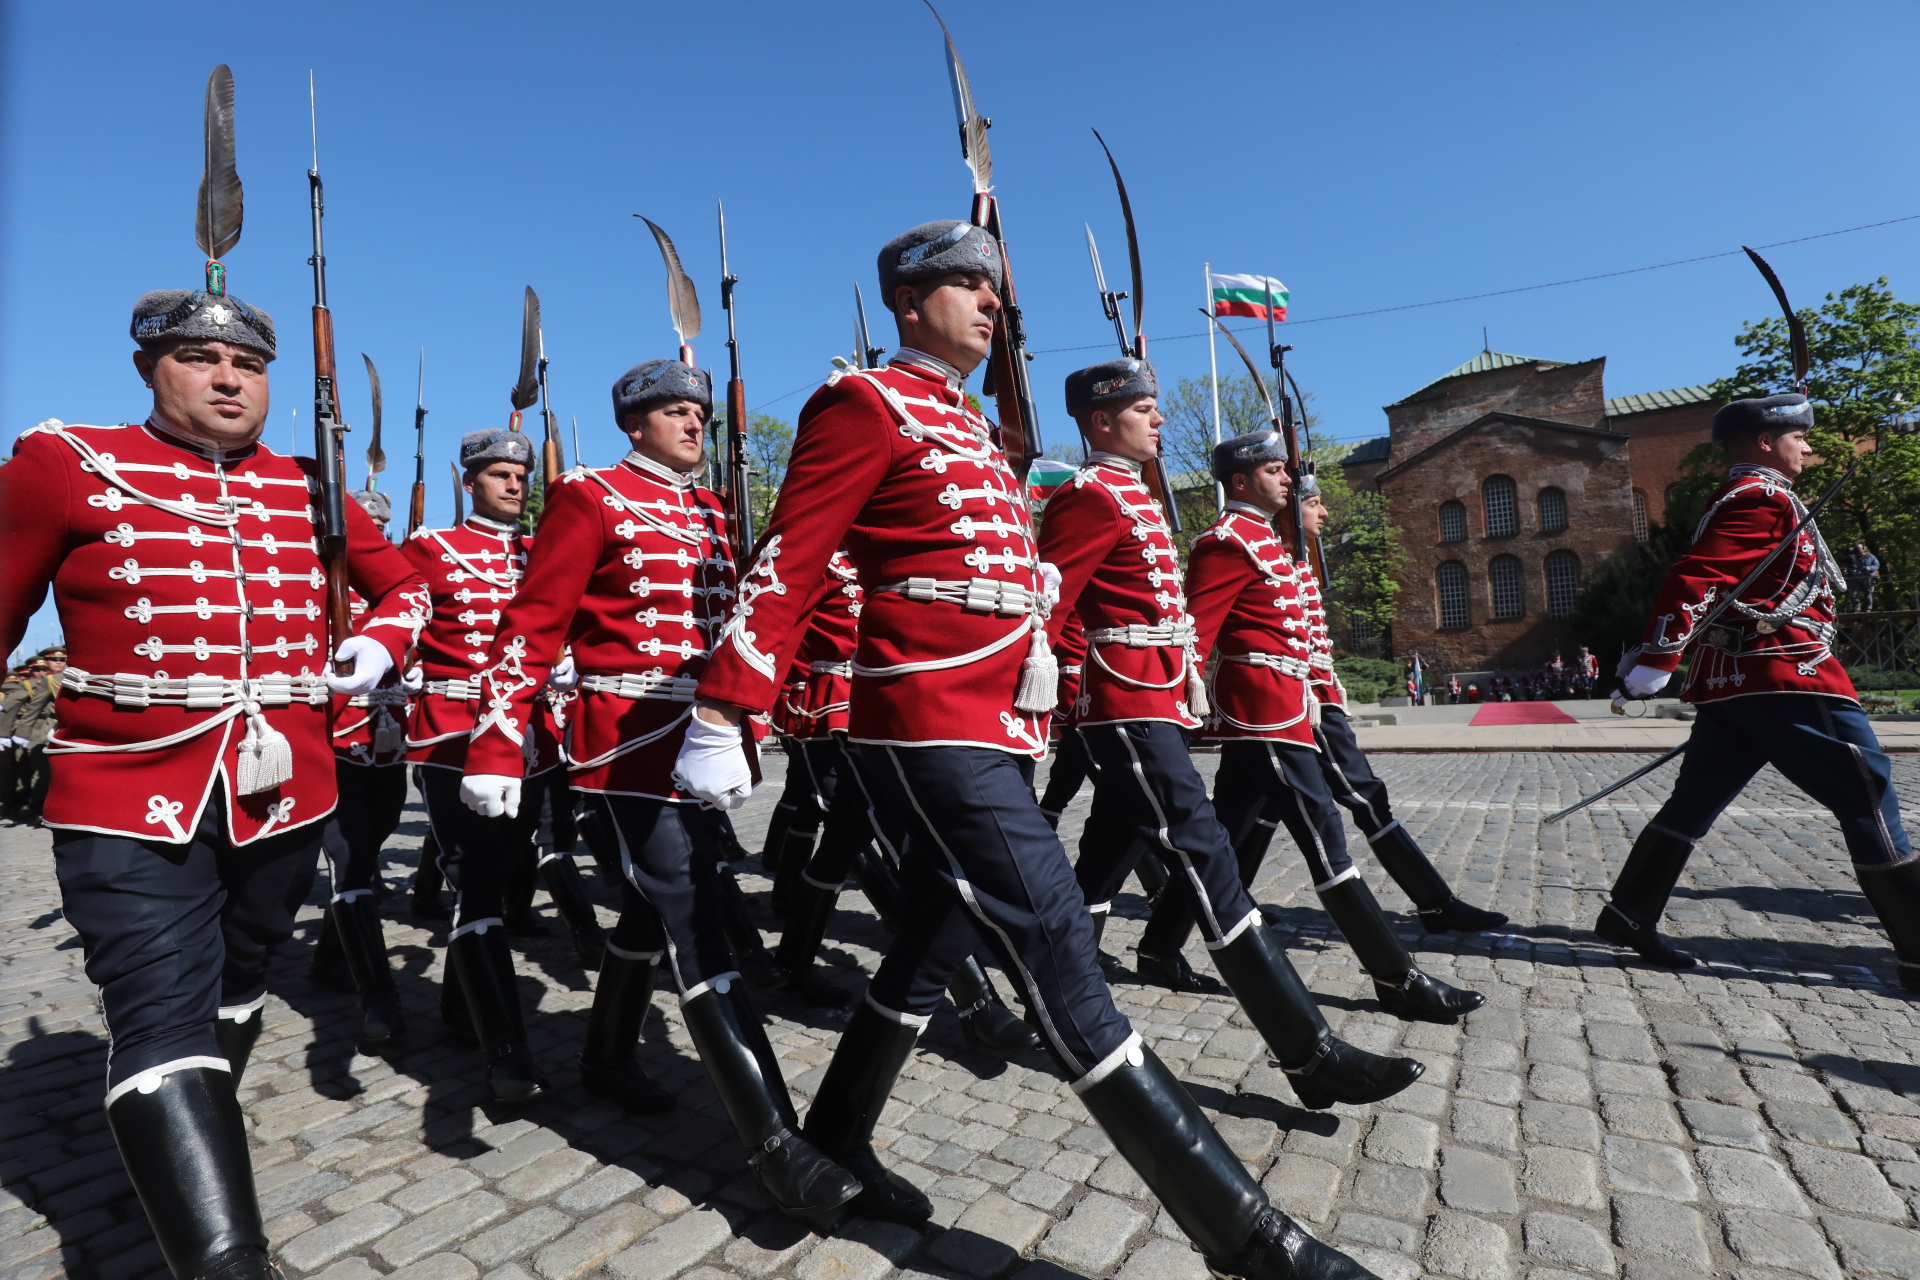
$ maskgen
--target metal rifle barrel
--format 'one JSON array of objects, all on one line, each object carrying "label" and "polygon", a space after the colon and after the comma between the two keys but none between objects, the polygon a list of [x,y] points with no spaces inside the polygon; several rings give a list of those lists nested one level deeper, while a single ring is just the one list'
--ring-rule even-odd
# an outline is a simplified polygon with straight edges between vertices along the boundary
[{"label": "metal rifle barrel", "polygon": [[[352,633],[345,562],[346,546],[345,482],[342,432],[346,429],[338,417],[336,366],[331,316],[326,301],[325,266],[322,226],[324,207],[323,184],[317,168],[309,171],[315,301],[312,310],[314,348],[316,460],[320,471],[322,556],[327,576],[329,649],[330,653]],[[336,663],[340,675],[350,674],[352,663]]]},{"label": "metal rifle barrel", "polygon": [[1033,460],[1043,449],[1026,360],[1024,328],[997,200],[990,192],[976,194],[973,221],[989,232],[1000,246],[1003,281],[1001,310],[996,326],[996,357],[991,357],[995,384],[995,398],[1000,410],[1002,432],[1005,437],[1008,416],[1017,418],[1019,456],[1008,460],[1023,483]]}]

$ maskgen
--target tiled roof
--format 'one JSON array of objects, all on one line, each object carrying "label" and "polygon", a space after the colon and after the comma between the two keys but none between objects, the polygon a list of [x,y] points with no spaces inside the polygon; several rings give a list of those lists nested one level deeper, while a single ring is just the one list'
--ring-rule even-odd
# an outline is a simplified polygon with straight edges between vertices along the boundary
[{"label": "tiled roof", "polygon": [[1389,457],[1391,437],[1385,436],[1358,442],[1340,461],[1343,466],[1382,461]]},{"label": "tiled roof", "polygon": [[1712,403],[1713,399],[1710,384],[1698,384],[1680,388],[1611,398],[1605,401],[1605,412],[1610,418],[1694,404]]},{"label": "tiled roof", "polygon": [[1409,400],[1441,382],[1454,377],[1518,366],[1536,365],[1544,369],[1561,367],[1563,362],[1485,350],[1469,360],[1421,387],[1402,400]]}]

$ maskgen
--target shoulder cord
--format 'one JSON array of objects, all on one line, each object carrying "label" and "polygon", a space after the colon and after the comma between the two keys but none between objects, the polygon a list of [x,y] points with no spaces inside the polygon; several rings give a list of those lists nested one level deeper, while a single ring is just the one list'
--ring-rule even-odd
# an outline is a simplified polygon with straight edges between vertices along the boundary
[{"label": "shoulder cord", "polygon": [[[710,524],[698,534],[671,525],[620,492],[597,470],[587,470],[585,474],[598,483],[612,496],[616,505],[638,519],[657,532],[688,545],[697,545],[703,538],[713,535]],[[693,507],[704,515],[709,511],[705,505],[696,501]],[[691,490],[676,490],[676,494],[685,494]],[[683,500],[681,510],[685,513],[686,507]]]},{"label": "shoulder cord", "polygon": [[[470,574],[492,586],[511,590],[517,587],[520,577],[514,577],[503,580],[493,577],[491,571],[479,569],[461,553],[446,543],[441,534],[446,531],[432,530],[427,533],[455,561]],[[508,565],[512,565],[513,553],[509,548]],[[510,543],[512,540],[510,535],[500,535]],[[514,571],[509,567],[509,573]]]},{"label": "shoulder cord", "polygon": [[48,425],[38,428],[53,434],[74,449],[83,460],[83,470],[92,469],[110,483],[122,489],[139,502],[185,519],[204,522],[227,528],[236,526],[240,519],[238,512],[230,507],[223,513],[216,507],[201,511],[198,504],[186,505],[150,495],[125,480],[113,466],[108,457],[99,453],[83,440],[73,434],[63,425]]}]

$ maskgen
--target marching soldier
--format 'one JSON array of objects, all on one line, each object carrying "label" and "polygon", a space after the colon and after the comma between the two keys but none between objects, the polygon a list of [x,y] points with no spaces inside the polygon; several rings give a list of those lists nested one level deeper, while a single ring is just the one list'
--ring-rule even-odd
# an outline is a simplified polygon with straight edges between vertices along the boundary
[{"label": "marching soldier", "polygon": [[[487,1055],[492,1093],[501,1102],[526,1103],[548,1092],[530,1053],[504,918],[508,874],[514,862],[528,858],[539,806],[531,803],[516,814],[478,816],[460,801],[461,778],[480,708],[479,679],[503,612],[523,585],[530,547],[519,526],[533,454],[530,438],[514,430],[486,429],[465,434],[459,446],[464,488],[472,497],[472,514],[456,529],[416,531],[403,552],[430,585],[434,613],[419,642],[423,686],[411,716],[406,742],[438,849],[441,869],[455,890],[442,1009],[457,1036],[474,1038]],[[545,778],[560,771],[558,741],[538,715],[519,744],[517,780]]]},{"label": "marching soldier", "polygon": [[235,1086],[260,1029],[268,951],[291,934],[288,886],[315,866],[323,825],[336,804],[328,696],[368,693],[411,645],[425,615],[424,585],[357,506],[348,506],[347,574],[369,611],[333,657],[353,664],[346,678],[328,672],[325,575],[317,551],[318,475],[309,461],[279,455],[261,442],[275,342],[272,320],[210,281],[211,290],[148,292],[133,309],[134,364],[154,395],[143,424],[105,427],[45,423],[23,435],[0,481],[0,632],[10,648],[50,586],[75,660],[63,676],[46,809],[66,917],[80,934],[112,1040],[106,1085],[106,1115],[130,1176],[174,1276],[248,1280],[272,1275]]},{"label": "marching soldier", "polygon": [[[1227,835],[1216,818],[1190,754],[1189,736],[1207,707],[1172,531],[1141,475],[1159,452],[1158,382],[1150,363],[1127,356],[1075,372],[1066,379],[1066,403],[1088,446],[1088,460],[1049,502],[1039,553],[1061,574],[1057,608],[1075,610],[1084,628],[1086,656],[1079,732],[1100,772],[1102,791],[1118,824],[1104,848],[1085,848],[1075,873],[1097,922],[1104,920],[1110,897],[1126,876],[1136,841],[1156,844],[1173,871],[1166,898],[1179,898],[1199,921],[1216,966],[1281,1063],[1304,1106],[1375,1102],[1411,1085],[1424,1070],[1417,1061],[1376,1056],[1336,1038],[1243,887]],[[1139,950],[1142,970],[1180,955],[1151,950],[1144,939]]]},{"label": "marching soldier", "polygon": [[51,778],[47,749],[56,721],[56,701],[68,659],[64,647],[55,646],[41,651],[28,666],[17,690],[11,691],[6,698],[11,746],[18,751],[13,778],[18,788],[18,806],[13,816],[22,825],[39,826]]},{"label": "marching soldier", "polygon": [[[1409,832],[1393,814],[1386,785],[1376,776],[1358,743],[1347,712],[1346,693],[1334,669],[1326,606],[1312,559],[1295,565],[1310,641],[1308,682],[1321,719],[1313,730],[1318,765],[1334,800],[1349,811],[1381,866],[1414,903],[1419,920],[1427,932],[1483,932],[1507,923],[1506,915],[1471,906],[1458,898]],[[1255,779],[1236,773],[1231,780],[1232,797],[1216,790],[1223,811],[1230,807],[1237,816],[1264,794],[1264,808],[1248,826],[1244,816],[1235,819],[1246,831],[1236,846],[1243,884],[1251,886],[1276,827],[1286,820],[1290,799],[1267,790]],[[1317,541],[1328,513],[1316,477],[1302,476],[1302,511],[1308,539]]]},{"label": "marching soldier", "polygon": [[[1699,708],[1672,795],[1637,838],[1594,928],[1601,937],[1666,967],[1688,968],[1696,961],[1657,932],[1660,918],[1694,845],[1764,764],[1769,763],[1835,815],[1863,891],[1891,936],[1903,986],[1920,992],[1920,865],[1903,827],[1888,760],[1855,696],[1850,677],[1832,651],[1836,593],[1843,573],[1793,488],[1811,452],[1805,434],[1814,424],[1814,409],[1802,394],[1735,400],[1715,413],[1710,434],[1731,462],[1727,479],[1712,497],[1686,554],[1669,569],[1654,605],[1643,645],[1623,662],[1625,695],[1637,699],[1657,694],[1688,651],[1693,656],[1679,696]],[[1760,565],[1766,569],[1707,626],[1700,622]]]},{"label": "marching soldier", "polygon": [[481,815],[510,817],[523,807],[519,765],[535,698],[564,644],[571,644],[582,696],[572,713],[571,780],[592,806],[599,838],[616,846],[625,875],[621,921],[609,938],[580,1059],[583,1083],[638,1110],[657,1110],[673,1101],[646,1077],[633,1055],[663,959],[693,1041],[765,1190],[783,1212],[806,1221],[831,1217],[860,1186],[803,1138],[765,1031],[729,954],[721,902],[720,837],[716,813],[675,782],[672,765],[690,719],[695,688],[736,595],[719,498],[695,485],[712,401],[710,375],[677,360],[649,360],[622,374],[613,387],[614,418],[634,447],[618,466],[596,470],[575,467],[550,492],[526,582],[506,609],[476,689],[481,715],[468,748],[462,798]]},{"label": "marching soldier", "polygon": [[[1307,859],[1315,893],[1371,977],[1383,1008],[1403,1018],[1449,1023],[1486,1003],[1484,996],[1438,981],[1418,968],[1348,855],[1343,822],[1323,759],[1328,750],[1315,735],[1321,707],[1312,687],[1314,653],[1307,588],[1312,582],[1275,534],[1272,521],[1291,495],[1283,436],[1267,429],[1232,438],[1215,447],[1211,470],[1229,498],[1218,520],[1193,544],[1186,587],[1195,621],[1197,660],[1203,661],[1217,643],[1221,652],[1210,689],[1211,709],[1200,736],[1222,743],[1214,805],[1236,849],[1245,843],[1270,798],[1282,800],[1282,819]],[[1191,925],[1170,896],[1164,895],[1140,942],[1143,950],[1177,946]]]},{"label": "marching soldier", "polygon": [[[339,985],[339,968],[360,999],[361,1021],[358,1038],[361,1049],[376,1052],[404,1029],[378,906],[379,854],[400,823],[407,795],[405,725],[410,687],[395,670],[369,693],[333,698],[334,725],[331,736],[340,804],[324,830],[321,847],[329,867],[330,895],[314,960],[314,978],[330,985]],[[350,494],[385,536],[391,517],[391,498],[375,489]],[[354,617],[365,616],[366,602],[354,594],[349,606]]]},{"label": "marching soldier", "polygon": [[908,1221],[927,1220],[931,1202],[879,1162],[870,1141],[893,1084],[957,959],[984,936],[1018,984],[1043,1043],[1088,1109],[1219,1274],[1246,1277],[1361,1275],[1346,1258],[1310,1239],[1268,1200],[1182,1087],[1116,1009],[1096,961],[1092,930],[1065,854],[1031,793],[1034,761],[1044,755],[1058,677],[1045,638],[1046,589],[1021,487],[986,420],[968,405],[964,379],[987,355],[1000,302],[999,242],[969,222],[926,223],[892,240],[879,253],[880,286],[900,330],[900,348],[886,369],[839,372],[804,409],[780,499],[705,677],[677,769],[691,791],[733,808],[753,786],[740,743],[744,717],[772,705],[787,657],[798,644],[806,600],[793,586],[817,581],[843,539],[865,591],[848,726],[878,800],[910,825],[903,875],[911,914],[845,1031],[808,1117],[806,1133],[861,1179],[860,1212]]}]

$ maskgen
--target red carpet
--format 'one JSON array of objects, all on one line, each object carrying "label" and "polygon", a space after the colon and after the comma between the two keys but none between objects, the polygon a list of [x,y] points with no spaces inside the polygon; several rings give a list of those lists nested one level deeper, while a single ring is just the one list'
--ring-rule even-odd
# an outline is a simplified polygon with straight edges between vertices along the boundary
[{"label": "red carpet", "polygon": [[1577,720],[1549,702],[1513,702],[1509,703],[1490,703],[1482,705],[1470,723],[1475,726],[1496,726],[1558,724],[1576,724]]}]

